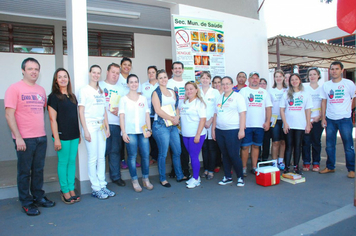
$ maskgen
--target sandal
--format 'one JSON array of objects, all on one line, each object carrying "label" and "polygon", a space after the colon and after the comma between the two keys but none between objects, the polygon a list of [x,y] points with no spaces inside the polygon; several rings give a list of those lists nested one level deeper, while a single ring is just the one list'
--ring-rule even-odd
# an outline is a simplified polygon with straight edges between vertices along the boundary
[{"label": "sandal", "polygon": [[310,164],[303,164],[303,171],[309,171],[310,169]]},{"label": "sandal", "polygon": [[208,180],[210,180],[214,178],[214,174],[212,173],[208,173],[207,177],[205,178]]},{"label": "sandal", "polygon": [[74,204],[75,202],[73,198],[71,197],[68,199],[66,199],[62,191],[60,191],[61,199],[65,204]]},{"label": "sandal", "polygon": [[[80,202],[80,200],[81,200],[79,195],[75,195],[72,196],[71,194],[71,198],[75,201],[73,202]],[[73,189],[74,194],[75,194],[75,192]],[[69,194],[71,192],[70,190]]]}]

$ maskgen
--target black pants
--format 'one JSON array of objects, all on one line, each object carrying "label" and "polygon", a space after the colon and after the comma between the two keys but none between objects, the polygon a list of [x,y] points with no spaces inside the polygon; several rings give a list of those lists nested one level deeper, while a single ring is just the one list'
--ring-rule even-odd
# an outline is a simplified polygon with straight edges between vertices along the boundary
[{"label": "black pants", "polygon": [[[151,135],[150,139],[149,137],[150,149],[150,155],[156,162],[158,159],[158,149],[157,144],[154,138],[153,139],[153,135]],[[151,119],[151,128],[154,121],[154,118],[153,117],[149,118]]]},{"label": "black pants", "polygon": [[[181,152],[181,157],[180,155],[181,161],[182,170],[185,177],[190,175],[189,168],[189,154],[184,144],[183,140],[183,136],[180,134],[179,133],[180,138]],[[172,172],[174,171],[173,162],[172,160]],[[171,158],[172,157],[172,153],[170,149]]]},{"label": "black pants", "polygon": [[294,166],[299,166],[299,163],[301,154],[303,137],[306,130],[302,130],[290,129],[288,133],[287,135],[286,133],[286,138],[285,143],[286,141],[285,157],[285,161],[286,167],[287,169],[290,165],[291,160],[292,156],[292,152],[293,152]]},{"label": "black pants", "polygon": [[270,142],[272,135],[271,127],[269,130],[264,132],[264,136],[262,148],[262,153],[261,150],[261,146],[260,149],[260,159],[263,161],[267,161],[269,158],[270,152],[270,148],[271,142]]},{"label": "black pants", "polygon": [[204,170],[208,170],[209,172],[213,172],[216,165],[216,160],[218,159],[220,160],[219,167],[221,164],[221,154],[218,146],[216,141],[208,139],[207,138],[204,142],[202,149],[202,153]]}]

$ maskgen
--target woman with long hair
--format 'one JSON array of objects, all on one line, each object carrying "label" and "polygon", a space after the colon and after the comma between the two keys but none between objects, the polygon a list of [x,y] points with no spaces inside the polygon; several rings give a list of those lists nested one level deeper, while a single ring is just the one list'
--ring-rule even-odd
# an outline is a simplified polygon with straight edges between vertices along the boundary
[{"label": "woman with long hair", "polygon": [[284,72],[281,70],[276,70],[274,73],[274,83],[271,89],[268,90],[271,97],[272,105],[273,103],[271,120],[272,124],[271,126],[272,146],[272,159],[277,160],[277,162],[279,169],[284,170],[285,166],[284,162],[285,146],[285,135],[282,128],[283,124],[280,113],[280,102],[283,95],[287,90],[287,86],[285,83]]},{"label": "woman with long hair", "polygon": [[120,99],[119,107],[120,121],[120,125],[123,139],[126,144],[128,155],[128,165],[133,187],[136,192],[141,192],[142,190],[137,177],[136,167],[137,149],[140,151],[142,164],[141,166],[143,186],[149,190],[154,189],[148,178],[149,172],[149,142],[148,138],[150,137],[152,132],[150,118],[150,110],[147,103],[147,99],[143,96],[137,93],[137,88],[139,85],[139,80],[137,76],[131,73],[127,78],[127,81],[130,91],[127,95]]},{"label": "woman with long hair", "polygon": [[[183,175],[180,158],[181,149],[179,133],[177,126],[179,123],[179,111],[178,107],[179,99],[173,90],[167,88],[168,77],[166,71],[162,70],[157,72],[157,78],[159,85],[152,94],[152,105],[151,112],[154,117],[154,121],[152,127],[154,137],[158,146],[158,166],[160,182],[163,187],[171,187],[171,184],[166,179],[166,172],[165,168],[166,164],[166,158],[168,147],[171,147],[173,164],[178,183],[188,179]],[[173,114],[169,114],[162,108],[166,108],[170,106]]]},{"label": "woman with long hair", "polygon": [[72,91],[70,77],[68,71],[63,68],[58,68],[55,72],[53,78],[51,94],[48,97],[48,101],[47,105],[51,126],[52,134],[52,138],[54,142],[54,148],[58,156],[58,175],[61,191],[61,199],[66,204],[72,204],[80,201],[80,197],[75,194],[75,183],[76,161],[78,146],[80,139],[80,135],[78,119],[78,109],[77,105],[78,103],[76,97]]},{"label": "woman with long hair", "polygon": [[[310,82],[309,86],[305,86],[306,91],[308,91],[311,95],[313,104],[313,108],[311,111],[311,130],[309,134],[304,135],[302,151],[303,167],[303,171],[309,171],[311,163],[313,165],[312,171],[319,172],[320,168],[321,152],[321,139],[322,133],[324,129],[321,124],[321,102],[322,100],[320,96],[321,88],[318,84],[318,82],[321,78],[319,68],[313,67],[308,69],[307,74],[308,78]],[[311,162],[311,150],[312,152],[312,157],[313,161]]]},{"label": "woman with long hair", "polygon": [[89,84],[81,89],[79,95],[79,115],[81,124],[83,129],[82,133],[84,137],[88,155],[88,173],[91,184],[92,192],[92,196],[101,199],[107,199],[108,197],[112,197],[116,195],[115,193],[106,188],[107,183],[105,180],[105,160],[106,138],[110,136],[110,132],[109,127],[105,105],[105,97],[102,90],[99,85],[99,81],[101,76],[101,68],[97,65],[90,66],[89,75]]},{"label": "woman with long hair", "polygon": [[214,119],[212,129],[212,136],[214,140],[216,140],[223,155],[224,171],[225,175],[218,185],[225,185],[233,183],[231,169],[233,167],[237,177],[237,186],[241,187],[245,185],[243,177],[243,170],[242,161],[240,155],[241,140],[245,137],[246,115],[246,106],[244,98],[240,94],[233,91],[233,81],[231,77],[225,76],[222,80],[222,86],[224,90],[224,93],[218,97],[216,101]]},{"label": "woman with long hair", "polygon": [[191,158],[191,162],[193,173],[192,178],[187,181],[187,188],[194,188],[200,185],[200,179],[199,175],[200,167],[199,154],[202,148],[205,139],[206,131],[204,127],[206,122],[206,106],[203,99],[200,94],[200,90],[196,84],[192,82],[187,82],[185,86],[185,96],[184,103],[180,106],[181,128],[183,139],[184,144]]},{"label": "woman with long hair", "polygon": [[[219,90],[210,87],[211,80],[211,76],[209,72],[203,72],[200,76],[200,81],[202,86],[200,90],[200,94],[204,101],[206,105],[206,121],[204,126],[206,130],[206,139],[204,142],[202,149],[202,153],[204,168],[204,172],[202,176],[209,180],[213,179],[214,175],[214,170],[216,167],[216,159],[221,158],[221,153],[219,152],[217,143],[212,138],[211,133],[211,129],[214,116],[215,106],[216,100],[220,95]],[[220,169],[221,162],[220,160],[219,167]]]},{"label": "woman with long hair", "polygon": [[309,133],[311,128],[310,120],[311,110],[313,106],[312,100],[310,94],[304,90],[304,89],[300,75],[296,73],[292,73],[289,79],[289,88],[287,93],[284,93],[282,98],[280,102],[280,112],[283,123],[283,130],[286,135],[285,166],[284,172],[288,173],[293,151],[294,167],[294,172],[298,174],[302,174],[299,164],[302,144],[304,133]]},{"label": "woman with long hair", "polygon": [[221,94],[224,92],[222,86],[221,87],[221,82],[222,78],[219,76],[214,76],[212,80],[212,88],[213,88],[219,91],[220,95]]}]

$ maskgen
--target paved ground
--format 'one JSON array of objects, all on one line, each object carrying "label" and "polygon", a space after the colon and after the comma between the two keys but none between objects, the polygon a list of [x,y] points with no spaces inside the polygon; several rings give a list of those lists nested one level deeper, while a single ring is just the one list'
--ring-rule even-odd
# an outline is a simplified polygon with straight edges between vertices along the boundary
[{"label": "paved ground", "polygon": [[[66,205],[60,201],[59,193],[48,194],[49,198],[55,200],[57,204],[54,208],[48,209],[41,208],[42,215],[35,217],[29,217],[21,213],[19,201],[15,198],[0,201],[0,235],[61,235],[65,234],[82,235],[222,235],[344,235],[356,235],[355,221],[356,217],[356,207],[353,207],[354,191],[354,179],[348,179],[344,161],[341,142],[339,140],[336,173],[323,175],[311,172],[305,173],[306,183],[295,185],[282,182],[278,186],[264,187],[256,185],[254,176],[250,174],[246,179],[246,186],[242,188],[236,186],[236,177],[233,185],[227,186],[220,186],[216,183],[223,177],[221,172],[212,180],[208,181],[203,178],[201,187],[190,190],[185,188],[185,184],[171,180],[172,187],[167,189],[159,185],[158,176],[151,176],[155,189],[151,191],[145,190],[141,193],[135,193],[130,185],[122,188],[109,183],[109,188],[117,192],[118,196],[102,201],[83,194],[81,202],[73,205]],[[322,167],[325,168],[325,153],[323,153]]]}]

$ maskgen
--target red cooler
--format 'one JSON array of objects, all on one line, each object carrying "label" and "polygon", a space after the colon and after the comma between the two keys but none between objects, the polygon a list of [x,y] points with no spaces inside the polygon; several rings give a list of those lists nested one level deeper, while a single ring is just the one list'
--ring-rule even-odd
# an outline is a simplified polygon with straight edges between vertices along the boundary
[{"label": "red cooler", "polygon": [[[277,166],[277,162],[276,160],[272,160],[272,161],[259,162],[257,166],[256,173],[255,172],[256,178],[256,182],[258,185],[267,186],[276,185],[280,183],[280,170],[275,166]],[[266,166],[260,167],[260,165],[269,164],[270,164],[273,163],[273,166]]]}]

